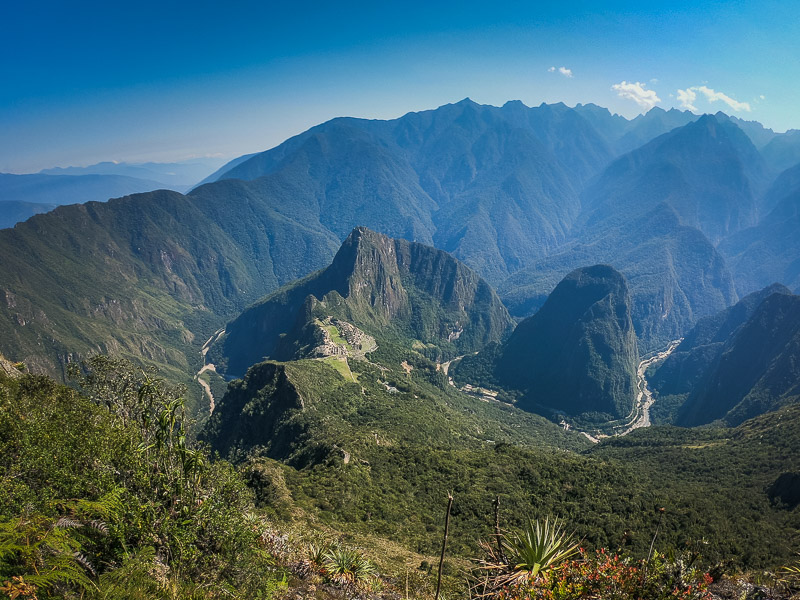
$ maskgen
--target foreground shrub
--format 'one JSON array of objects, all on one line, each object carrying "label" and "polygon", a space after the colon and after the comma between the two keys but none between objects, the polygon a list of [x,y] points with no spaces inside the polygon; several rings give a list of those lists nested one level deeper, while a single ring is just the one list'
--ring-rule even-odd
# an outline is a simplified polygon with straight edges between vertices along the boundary
[{"label": "foreground shrub", "polygon": [[779,580],[789,593],[793,593],[800,596],[800,560],[796,560],[793,564],[787,565],[781,568]]},{"label": "foreground shrub", "polygon": [[276,565],[277,551],[265,526],[254,517],[252,494],[234,468],[224,461],[210,461],[203,448],[193,444],[187,436],[181,389],[170,387],[154,373],[121,360],[95,356],[75,371],[79,392],[45,378],[27,375],[12,381],[0,376],[0,598],[96,598],[119,600],[130,598],[264,598],[273,595],[286,577]]},{"label": "foreground shrub", "polygon": [[323,567],[326,573],[334,583],[345,584],[355,584],[366,581],[377,574],[375,566],[359,552],[353,549],[339,547],[326,551],[323,556]]},{"label": "foreground shrub", "polygon": [[557,519],[552,520],[548,517],[542,522],[529,519],[521,532],[515,532],[507,536],[502,534],[497,549],[488,543],[481,544],[488,557],[482,561],[481,569],[487,573],[486,580],[489,589],[498,589],[508,585],[524,585],[543,573],[563,562],[578,551],[578,545],[573,535],[566,532],[562,523]]},{"label": "foreground shrub", "polygon": [[708,589],[711,578],[696,567],[697,554],[668,557],[656,552],[650,561],[636,561],[602,549],[590,556],[581,551],[580,558],[566,561],[525,581],[521,580],[499,587],[492,588],[486,585],[487,580],[473,588],[473,597],[490,598],[500,600],[580,600],[598,598],[605,600],[710,600]]}]

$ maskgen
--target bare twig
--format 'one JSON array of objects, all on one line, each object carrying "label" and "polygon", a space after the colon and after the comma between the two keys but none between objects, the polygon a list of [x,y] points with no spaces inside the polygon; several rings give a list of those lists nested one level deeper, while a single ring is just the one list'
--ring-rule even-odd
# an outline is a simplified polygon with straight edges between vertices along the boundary
[{"label": "bare twig", "polygon": [[452,493],[448,493],[448,502],[445,521],[445,526],[442,549],[438,569],[437,584],[435,596],[435,600],[439,599],[441,580],[443,564],[445,555],[449,529],[449,525],[451,509],[453,502],[453,498]]},{"label": "bare twig", "polygon": [[495,535],[498,551],[498,557],[502,560],[504,555],[503,551],[502,542],[502,535],[500,531],[500,522],[499,517],[500,499],[498,494],[495,500],[495,520],[494,527]]}]

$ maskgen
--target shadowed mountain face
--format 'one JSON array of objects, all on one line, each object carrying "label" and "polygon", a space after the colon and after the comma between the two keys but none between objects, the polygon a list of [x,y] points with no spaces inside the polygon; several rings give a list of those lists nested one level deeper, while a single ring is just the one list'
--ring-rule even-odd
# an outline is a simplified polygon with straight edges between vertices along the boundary
[{"label": "shadowed mountain face", "polygon": [[284,360],[314,356],[325,343],[325,330],[354,327],[379,340],[390,339],[432,354],[437,358],[474,351],[491,342],[498,342],[510,332],[513,322],[497,296],[479,276],[444,252],[421,244],[392,239],[364,228],[356,228],[345,241],[329,267],[278,291],[247,310],[227,326],[224,339],[212,349],[212,359],[230,374],[243,374],[249,366],[268,357]]},{"label": "shadowed mountain face", "polygon": [[631,412],[635,398],[638,357],[636,338],[631,319],[631,298],[624,277],[610,266],[598,265],[575,270],[561,281],[538,312],[519,324],[508,341],[498,348],[492,348],[473,357],[465,357],[457,367],[456,376],[466,381],[474,372],[491,373],[488,383],[523,392],[518,406],[531,410],[549,410],[574,415],[605,414],[600,420],[625,417]]},{"label": "shadowed mountain face", "polygon": [[794,290],[800,283],[800,189],[800,164],[780,174],[764,197],[764,206],[771,210],[758,225],[740,232],[723,241],[718,248],[726,258],[736,279],[737,287],[742,294],[780,280]]},{"label": "shadowed mountain face", "polygon": [[776,292],[760,303],[750,318],[727,339],[716,360],[711,363],[699,384],[694,387],[678,416],[677,423],[686,426],[702,425],[719,419],[732,426],[800,399],[800,296]]},{"label": "shadowed mountain face", "polygon": [[791,290],[780,284],[775,284],[760,291],[749,294],[734,305],[713,316],[702,318],[686,335],[678,347],[648,380],[650,386],[662,396],[687,394],[697,387],[719,358],[729,340],[752,316],[764,299],[774,294],[791,294]]},{"label": "shadowed mountain face", "polygon": [[286,215],[293,208],[273,207],[259,185],[242,182],[223,182],[210,195],[206,189],[187,196],[165,190],[105,202],[60,207],[0,233],[0,336],[5,354],[24,361],[33,370],[63,375],[65,364],[90,353],[112,353],[157,362],[173,377],[177,371],[187,377],[199,344],[224,321],[263,294],[328,262],[339,243],[330,233]]}]

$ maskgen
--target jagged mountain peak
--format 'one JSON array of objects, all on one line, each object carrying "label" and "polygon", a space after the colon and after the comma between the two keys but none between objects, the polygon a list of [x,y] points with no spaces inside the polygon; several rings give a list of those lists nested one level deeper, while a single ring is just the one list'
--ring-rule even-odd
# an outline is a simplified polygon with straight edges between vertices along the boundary
[{"label": "jagged mountain peak", "polygon": [[279,290],[247,310],[229,324],[220,346],[212,349],[215,364],[226,365],[229,374],[243,374],[249,366],[266,357],[285,359],[305,356],[319,346],[321,331],[319,323],[338,321],[377,339],[379,344],[388,336],[396,342],[413,347],[415,339],[438,357],[477,350],[486,344],[503,339],[513,327],[513,321],[492,288],[473,271],[445,252],[422,244],[392,238],[363,227],[356,227],[346,239],[327,268]]},{"label": "jagged mountain peak", "polygon": [[587,225],[611,225],[647,211],[659,203],[666,202],[676,210],[683,224],[698,228],[715,244],[732,233],[756,224],[759,217],[762,192],[769,179],[769,171],[763,159],[747,135],[733,123],[720,121],[714,115],[706,114],[696,120],[662,135],[614,161],[597,180],[584,191],[582,198],[585,209],[582,221]]}]

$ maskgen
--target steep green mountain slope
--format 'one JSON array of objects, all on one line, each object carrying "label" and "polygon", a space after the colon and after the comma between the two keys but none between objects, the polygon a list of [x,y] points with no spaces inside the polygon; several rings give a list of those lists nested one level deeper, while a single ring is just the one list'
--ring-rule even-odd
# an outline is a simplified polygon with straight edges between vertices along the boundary
[{"label": "steep green mountain slope", "polygon": [[720,244],[719,250],[726,258],[736,279],[737,289],[742,293],[747,293],[778,280],[793,289],[800,285],[800,239],[797,233],[800,229],[800,164],[787,170],[778,177],[765,195],[763,203],[770,211],[757,225],[731,236]]},{"label": "steep green mountain slope", "polygon": [[738,425],[745,420],[798,400],[800,396],[800,304],[800,296],[776,292],[761,302],[751,316],[726,342],[718,358],[706,372],[702,380],[693,389],[678,415],[677,424],[690,426],[720,420],[730,425]]},{"label": "steep green mountain slope", "polygon": [[[429,597],[421,583],[435,579],[426,564],[441,547],[443,503],[450,492],[454,498],[445,571],[459,576],[457,569],[476,556],[478,539],[491,540],[497,498],[501,528],[518,529],[527,516],[561,515],[588,549],[604,546],[637,558],[647,557],[652,539],[660,552],[700,551],[705,567],[721,562],[726,570],[775,568],[794,557],[800,514],[793,484],[799,476],[800,415],[796,406],[730,430],[660,428],[605,442],[581,456],[566,449],[583,437],[538,421],[520,411],[447,393],[437,401],[418,394],[435,387],[411,375],[408,394],[392,395],[378,385],[350,386],[351,405],[340,402],[349,394],[319,394],[318,377],[340,377],[320,361],[257,365],[231,391],[247,403],[256,422],[274,394],[272,373],[282,372],[304,401],[305,408],[287,410],[287,424],[304,423],[329,436],[306,456],[317,459],[302,466],[264,458],[259,448],[236,469],[184,440],[181,424],[166,433],[164,419],[149,420],[134,408],[143,404],[175,416],[174,392],[133,366],[111,361],[111,370],[84,380],[84,395],[41,377],[8,378],[0,371],[0,517],[5,544],[23,550],[5,553],[0,562],[4,588],[13,593],[21,575],[40,597],[204,597],[259,598],[286,592],[299,595],[350,597],[353,586],[334,590],[308,556],[333,542],[353,548],[378,563],[383,581],[370,586],[369,597],[398,598],[405,579],[414,597]],[[479,439],[484,431],[494,434],[496,429],[523,443],[492,443]],[[546,436],[559,450],[542,447]],[[428,441],[427,433],[445,434]]]},{"label": "steep green mountain slope", "polygon": [[269,525],[253,504],[253,495],[229,463],[211,460],[207,453],[186,441],[184,416],[175,390],[133,365],[110,360],[111,369],[93,370],[93,383],[80,391],[42,376],[7,377],[0,367],[0,538],[4,547],[0,560],[0,593],[5,598],[86,598],[182,598],[201,597],[247,600],[272,595],[283,575],[276,572],[274,557],[265,552],[262,535]]},{"label": "steep green mountain slope", "polygon": [[576,450],[586,448],[588,443],[581,435],[566,431],[537,415],[529,414],[502,403],[490,403],[456,392],[436,365],[416,352],[408,350],[390,356],[378,354],[348,361],[350,370],[342,371],[332,359],[305,359],[287,362],[262,362],[251,367],[243,379],[234,381],[207,424],[203,436],[224,455],[244,456],[249,452],[282,460],[297,467],[324,463],[331,456],[351,455],[354,463],[375,448],[414,445],[432,448],[484,448],[499,441],[537,447],[558,447]]},{"label": "steep green mountain slope", "polygon": [[454,368],[455,381],[481,384],[521,392],[518,405],[525,409],[569,414],[590,421],[607,421],[626,417],[632,412],[636,391],[637,343],[631,319],[631,298],[624,277],[610,266],[599,265],[575,270],[561,281],[538,312],[518,325],[507,342],[463,359]]},{"label": "steep green mountain slope", "polygon": [[[499,495],[501,527],[516,528],[527,515],[561,515],[574,527],[587,547],[619,547],[645,557],[659,521],[659,507],[666,507],[655,547],[664,548],[701,544],[700,551],[711,563],[723,559],[738,565],[763,568],[791,557],[798,525],[800,512],[787,508],[772,485],[785,473],[799,472],[800,417],[796,407],[734,429],[647,428],[601,444],[579,455],[573,452],[588,443],[584,437],[505,404],[477,399],[457,392],[427,359],[414,352],[350,361],[357,383],[322,359],[255,364],[242,381],[234,381],[206,426],[205,437],[212,446],[239,463],[260,504],[287,517],[299,508],[319,522],[359,536],[379,533],[422,553],[435,553],[440,547],[442,530],[441,515],[448,492],[455,496],[448,554],[474,556],[476,539],[492,535],[494,501]],[[401,360],[414,367],[409,373],[398,365]]]},{"label": "steep green mountain slope", "polygon": [[189,197],[165,190],[98,203],[60,207],[52,213],[35,217],[13,229],[0,231],[0,288],[3,294],[0,306],[0,336],[4,353],[29,365],[34,370],[62,376],[66,364],[91,353],[108,352],[164,364],[172,377],[185,381],[199,359],[199,345],[230,316],[265,293],[328,261],[338,243],[328,231],[285,216],[285,205],[272,210],[268,196],[244,182],[222,182],[212,191],[204,188]]},{"label": "steep green mountain slope", "polygon": [[751,317],[763,300],[774,293],[791,294],[791,290],[780,284],[775,284],[758,292],[754,292],[740,300],[737,304],[722,311],[715,315],[700,319],[692,330],[688,332],[678,347],[657,369],[648,379],[649,387],[658,394],[658,401],[652,410],[655,421],[673,422],[680,405],[686,400],[688,394],[701,383],[709,370],[718,360],[725,347],[726,343]]},{"label": "steep green mountain slope", "polygon": [[494,291],[475,273],[444,252],[422,244],[392,239],[364,228],[356,228],[345,241],[328,268],[277,291],[249,309],[226,326],[225,335],[210,349],[209,360],[231,375],[243,374],[249,366],[268,357],[285,360],[333,352],[336,344],[329,338],[349,335],[342,332],[355,326],[351,335],[367,340],[363,333],[409,347],[413,345],[430,356],[441,360],[477,350],[488,343],[500,341],[510,332],[513,322]]}]

